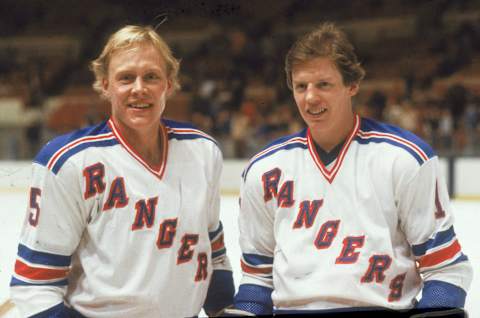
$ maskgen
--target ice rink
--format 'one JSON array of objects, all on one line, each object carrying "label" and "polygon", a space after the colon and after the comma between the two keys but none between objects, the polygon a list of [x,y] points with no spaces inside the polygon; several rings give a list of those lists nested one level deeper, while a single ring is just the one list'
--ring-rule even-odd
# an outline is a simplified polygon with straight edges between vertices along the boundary
[{"label": "ice rink", "polygon": [[[0,240],[0,305],[10,297],[8,287],[16,253],[17,243],[26,208],[27,196],[25,190],[5,189],[0,192],[0,219],[2,231]],[[480,318],[480,277],[478,273],[480,262],[480,249],[476,246],[477,230],[480,223],[480,201],[454,201],[452,203],[456,219],[455,229],[464,251],[468,256],[474,268],[474,280],[470,290],[466,305],[468,311],[471,318]],[[240,252],[238,245],[238,229],[237,225],[238,207],[238,198],[234,196],[222,196],[221,218],[225,228],[227,251],[234,268],[234,278],[237,287],[240,279],[240,266],[239,262]],[[0,316],[10,318],[19,317],[14,308]]]}]

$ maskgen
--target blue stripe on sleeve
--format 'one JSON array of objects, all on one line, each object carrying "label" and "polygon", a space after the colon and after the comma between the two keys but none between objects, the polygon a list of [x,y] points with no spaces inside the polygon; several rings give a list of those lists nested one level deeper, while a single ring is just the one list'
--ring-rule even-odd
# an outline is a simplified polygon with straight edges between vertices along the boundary
[{"label": "blue stripe on sleeve", "polygon": [[243,257],[244,259],[248,264],[256,266],[257,265],[273,264],[274,257],[270,257],[256,254],[243,254]]},{"label": "blue stripe on sleeve", "polygon": [[19,244],[18,251],[18,255],[22,258],[31,263],[36,264],[46,265],[53,266],[61,266],[63,267],[70,266],[71,262],[71,256],[67,256],[49,253],[45,252],[41,252],[33,250],[24,245]]},{"label": "blue stripe on sleeve", "polygon": [[214,239],[219,233],[223,231],[223,226],[221,222],[219,222],[219,227],[215,230],[211,232],[209,232],[209,237],[210,241]]},{"label": "blue stripe on sleeve", "polygon": [[226,250],[227,249],[223,248],[219,250],[218,251],[212,252],[212,259],[214,259],[225,254],[226,254]]},{"label": "blue stripe on sleeve", "polygon": [[438,232],[433,239],[429,239],[429,240],[421,244],[415,245],[412,246],[413,254],[418,257],[423,255],[430,249],[448,242],[454,238],[455,234],[453,226],[450,227],[450,228],[444,231]]},{"label": "blue stripe on sleeve", "polygon": [[65,279],[59,281],[51,282],[40,283],[38,282],[32,283],[23,281],[18,279],[14,277],[12,277],[10,284],[10,286],[64,286],[68,285],[68,281],[69,280]]}]

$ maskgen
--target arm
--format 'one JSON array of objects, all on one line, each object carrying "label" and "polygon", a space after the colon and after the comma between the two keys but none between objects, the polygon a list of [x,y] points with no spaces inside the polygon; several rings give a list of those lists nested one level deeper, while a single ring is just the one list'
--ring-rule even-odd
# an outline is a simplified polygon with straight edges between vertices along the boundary
[{"label": "arm", "polygon": [[440,175],[438,157],[433,157],[422,165],[407,184],[403,195],[400,200],[400,204],[403,218],[402,222],[403,228],[408,240],[412,246],[412,251],[418,263],[420,272],[424,281],[422,296],[418,306],[422,308],[445,307],[464,307],[466,293],[472,280],[472,269],[467,257],[463,253],[459,242],[456,237],[453,225],[454,220],[450,205],[450,201],[445,184]]},{"label": "arm", "polygon": [[263,198],[261,177],[256,176],[255,172],[252,168],[241,186],[241,199],[239,219],[240,240],[240,244],[242,252],[241,262],[241,266],[243,274],[239,290],[235,298],[235,308],[239,310],[257,315],[272,315],[273,307],[271,296],[273,289],[272,267],[273,268],[273,254],[275,246],[274,231],[274,218]]},{"label": "arm", "polygon": [[63,301],[67,286],[67,277],[70,269],[71,257],[82,235],[84,222],[78,210],[75,195],[77,180],[67,180],[70,173],[65,170],[61,173],[54,174],[44,166],[34,163],[33,168],[33,176],[29,196],[28,208],[21,235],[17,258],[11,283],[11,296],[22,316],[30,316],[47,311],[47,316],[61,313],[63,309]]},{"label": "arm", "polygon": [[222,156],[220,151],[215,146],[214,151],[215,156],[213,160],[212,173],[213,177],[209,185],[210,191],[209,206],[209,238],[211,243],[213,271],[206,299],[203,307],[206,313],[210,316],[214,316],[227,307],[233,304],[233,296],[235,291],[231,266],[226,253],[226,248],[224,242],[224,235],[223,226],[219,219],[220,207],[220,179],[222,168]]}]

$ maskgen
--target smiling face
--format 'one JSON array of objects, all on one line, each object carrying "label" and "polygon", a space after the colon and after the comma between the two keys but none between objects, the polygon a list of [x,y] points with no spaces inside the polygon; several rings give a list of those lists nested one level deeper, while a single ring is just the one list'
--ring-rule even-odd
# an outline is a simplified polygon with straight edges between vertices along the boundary
[{"label": "smiling face", "polygon": [[358,91],[358,84],[352,84],[345,86],[341,74],[338,70],[333,62],[328,58],[319,57],[296,65],[292,68],[292,88],[295,101],[302,117],[310,129],[313,138],[324,150],[328,151],[342,141],[348,134],[353,126],[354,118],[351,99]]},{"label": "smiling face", "polygon": [[103,81],[103,94],[110,100],[112,107],[112,118],[122,131],[126,133],[158,130],[160,123],[160,119],[164,111],[167,98],[171,92],[172,86],[171,81],[167,78],[165,62],[159,51],[149,44],[137,44],[129,48],[120,50],[114,53],[111,58],[108,67],[108,75]]}]

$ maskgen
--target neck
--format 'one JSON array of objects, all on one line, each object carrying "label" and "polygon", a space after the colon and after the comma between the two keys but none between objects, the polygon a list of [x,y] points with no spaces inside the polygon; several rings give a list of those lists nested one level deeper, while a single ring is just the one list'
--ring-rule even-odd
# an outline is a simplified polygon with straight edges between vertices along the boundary
[{"label": "neck", "polygon": [[330,130],[310,130],[311,135],[315,143],[325,151],[329,152],[333,149],[339,144],[346,140],[354,128],[356,115],[352,113],[347,120],[345,120],[341,126],[337,125],[333,125]]},{"label": "neck", "polygon": [[160,124],[153,127],[144,128],[140,130],[130,128],[123,125],[119,125],[118,122],[115,122],[122,136],[131,148],[147,163],[152,166],[157,166],[161,164],[163,147],[162,138],[164,132]]}]

